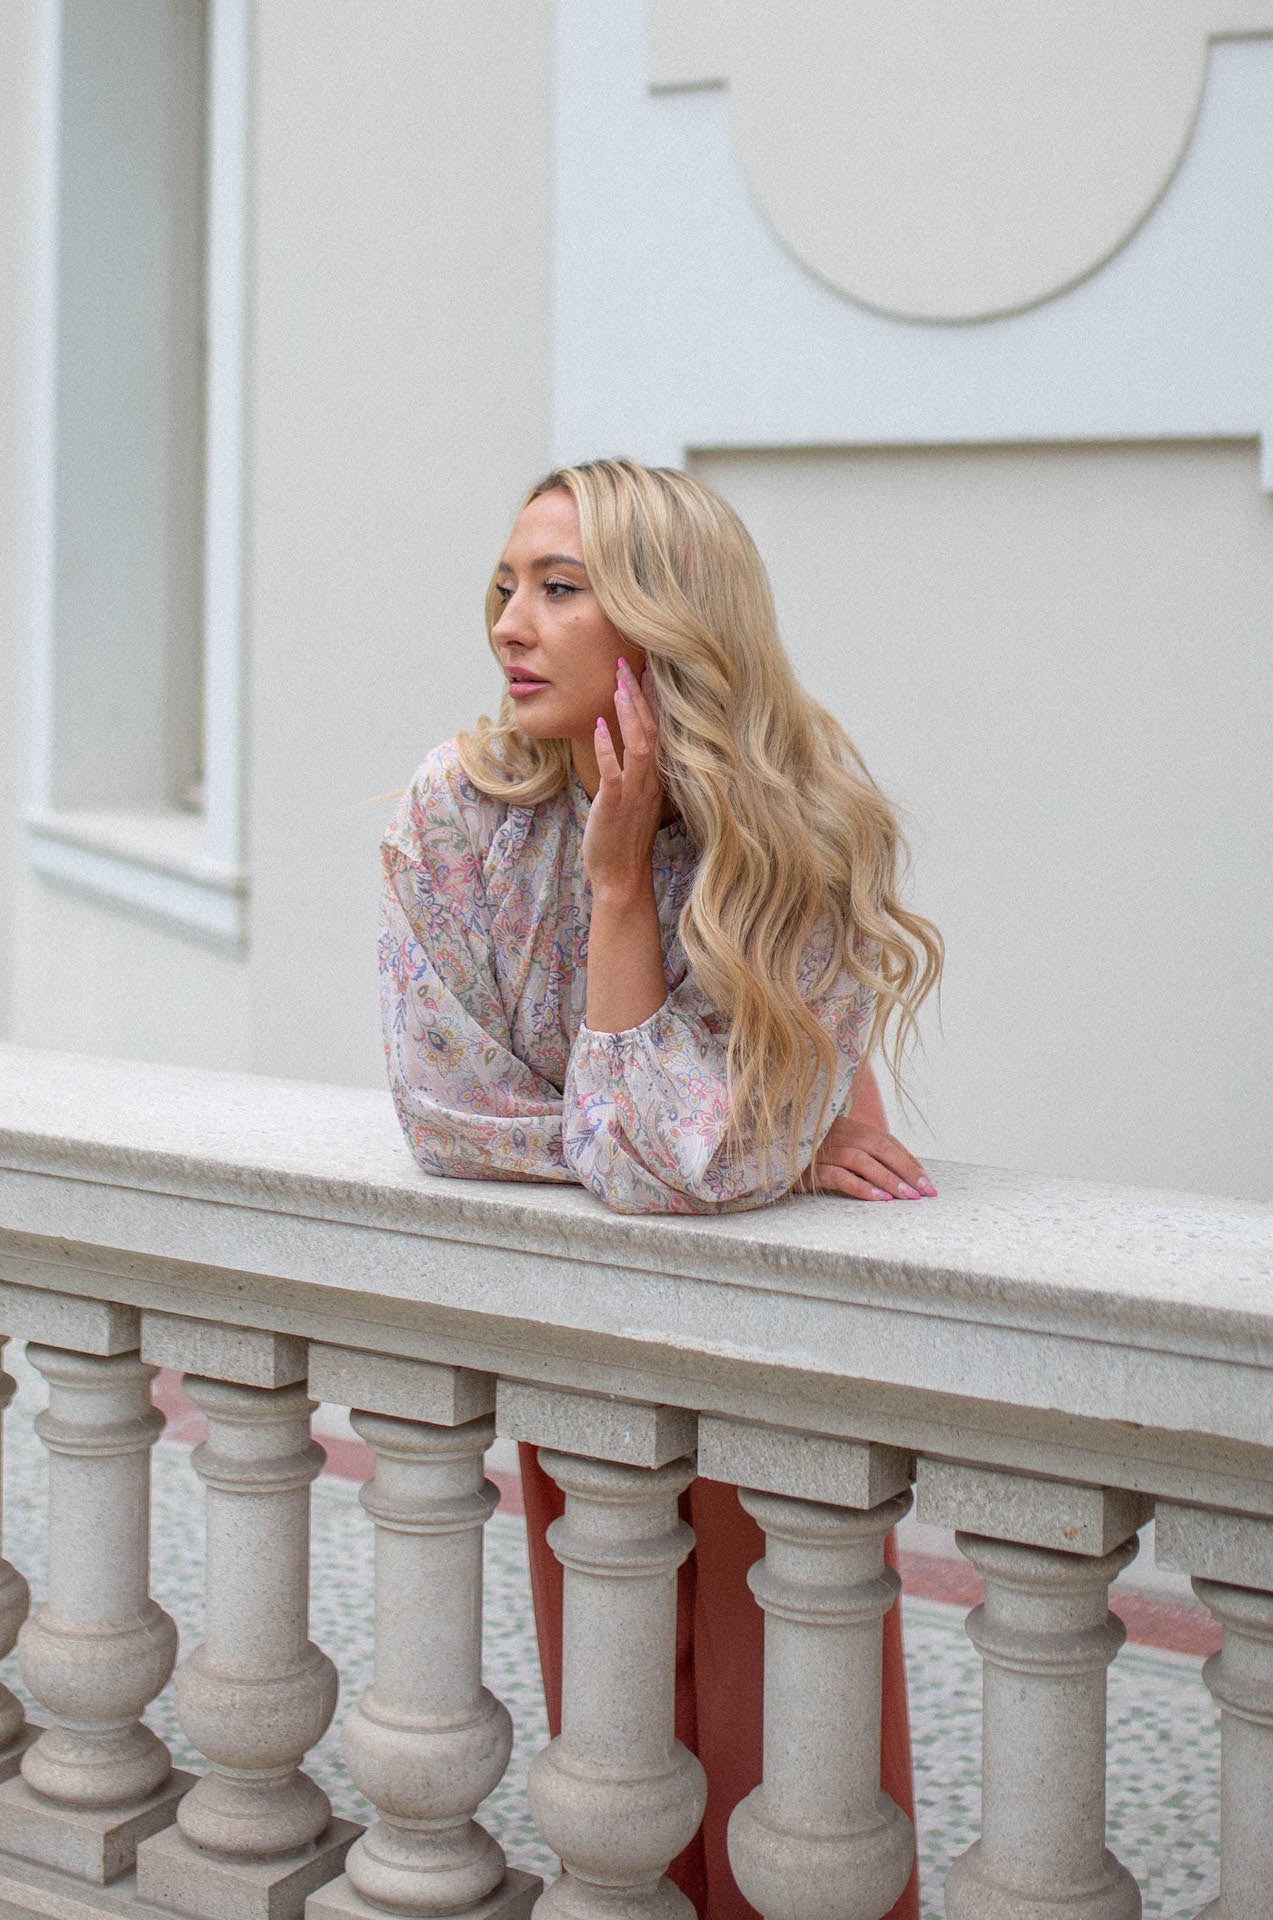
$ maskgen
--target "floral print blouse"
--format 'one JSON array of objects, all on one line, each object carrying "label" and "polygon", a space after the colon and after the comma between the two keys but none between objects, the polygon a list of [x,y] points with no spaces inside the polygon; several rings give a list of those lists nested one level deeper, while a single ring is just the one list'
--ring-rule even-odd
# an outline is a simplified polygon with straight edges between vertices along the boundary
[{"label": "floral print blouse", "polygon": [[[452,741],[428,754],[404,796],[381,849],[386,883],[380,953],[384,1039],[393,1098],[411,1151],[428,1173],[473,1178],[580,1182],[620,1213],[715,1213],[758,1207],[788,1191],[791,1177],[755,1156],[725,1152],[727,1020],[700,994],[686,964],[676,928],[695,873],[696,851],[681,821],[657,833],[652,864],[669,997],[637,1027],[615,1033],[592,1031],[584,1022],[590,894],[581,854],[589,802],[578,780],[535,806],[503,803],[479,792],[465,775]],[[811,1004],[835,1040],[839,1064],[827,1115],[843,1110],[871,1023],[874,995],[842,970],[831,992]],[[805,1117],[801,1166],[812,1156],[820,1096]],[[810,982],[828,956],[812,941],[806,957]]]}]

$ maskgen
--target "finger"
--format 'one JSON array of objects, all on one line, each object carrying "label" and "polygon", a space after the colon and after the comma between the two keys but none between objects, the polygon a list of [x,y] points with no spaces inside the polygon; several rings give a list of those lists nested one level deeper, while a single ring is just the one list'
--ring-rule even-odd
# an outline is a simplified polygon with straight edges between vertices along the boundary
[{"label": "finger", "polygon": [[918,1189],[900,1177],[882,1156],[878,1148],[857,1147],[852,1149],[836,1163],[875,1188],[882,1189],[891,1197],[910,1200],[921,1198]]},{"label": "finger", "polygon": [[918,1159],[895,1137],[886,1134],[871,1148],[875,1155],[892,1173],[921,1194],[930,1193],[935,1196],[936,1190]]},{"label": "finger", "polygon": [[603,717],[598,717],[595,730],[595,745],[602,786],[612,788],[621,787],[622,773],[608,725]]},{"label": "finger", "polygon": [[650,716],[656,730],[659,722],[661,710],[658,693],[650,665],[647,661],[640,680],[640,689],[649,710]]},{"label": "finger", "polygon": [[868,1201],[887,1201],[893,1198],[892,1194],[851,1170],[832,1163],[820,1163],[810,1170],[815,1191],[839,1193],[847,1197]]},{"label": "finger", "polygon": [[653,717],[627,662],[621,658],[618,663],[616,686],[616,709],[624,730],[625,746],[630,743],[648,752],[654,742],[655,732]]}]

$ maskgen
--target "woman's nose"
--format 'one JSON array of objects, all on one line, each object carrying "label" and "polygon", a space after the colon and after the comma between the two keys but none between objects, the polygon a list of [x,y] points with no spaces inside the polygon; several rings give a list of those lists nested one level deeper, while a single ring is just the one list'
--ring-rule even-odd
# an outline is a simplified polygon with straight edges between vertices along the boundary
[{"label": "woman's nose", "polygon": [[492,635],[509,639],[519,636],[525,629],[525,618],[521,595],[515,591],[505,598],[498,616],[492,628]]}]

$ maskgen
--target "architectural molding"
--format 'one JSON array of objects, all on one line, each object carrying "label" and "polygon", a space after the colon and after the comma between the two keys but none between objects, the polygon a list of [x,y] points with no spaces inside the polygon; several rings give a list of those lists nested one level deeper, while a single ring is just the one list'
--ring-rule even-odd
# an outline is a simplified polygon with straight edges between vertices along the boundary
[{"label": "architectural molding", "polygon": [[658,90],[726,84],[733,142],[750,190],[780,240],[806,268],[843,294],[878,312],[908,319],[968,322],[1022,310],[1057,295],[1096,270],[1125,244],[1167,191],[1191,139],[1204,88],[1210,36],[1273,32],[1270,0],[1200,0],[1170,9],[1146,9],[1129,0],[1077,15],[1059,1],[1006,10],[973,0],[937,9],[898,8],[880,0],[807,0],[778,19],[761,0],[650,0],[649,81]]}]

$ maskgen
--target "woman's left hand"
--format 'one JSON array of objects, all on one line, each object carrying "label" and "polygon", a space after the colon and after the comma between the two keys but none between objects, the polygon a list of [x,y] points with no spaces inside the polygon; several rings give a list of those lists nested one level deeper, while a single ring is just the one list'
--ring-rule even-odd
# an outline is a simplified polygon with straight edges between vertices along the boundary
[{"label": "woman's left hand", "polygon": [[665,801],[657,763],[657,728],[656,699],[648,666],[640,686],[624,660],[620,659],[617,673],[615,706],[623,744],[622,766],[605,720],[597,720],[595,738],[600,784],[592,803],[583,839],[582,857],[595,899],[602,894],[636,897],[653,889],[652,855]]},{"label": "woman's left hand", "polygon": [[795,1189],[801,1192],[835,1192],[863,1200],[916,1199],[936,1196],[936,1190],[919,1161],[894,1137],[882,1128],[842,1115],[836,1118]]}]

